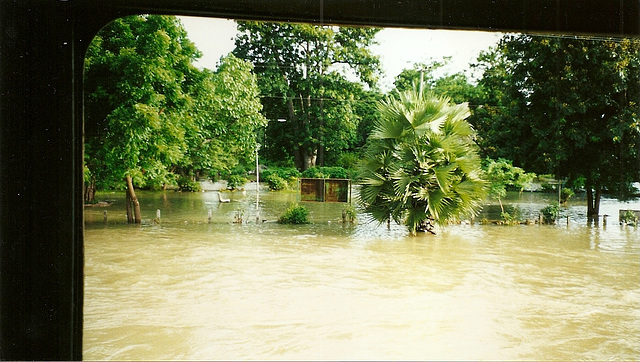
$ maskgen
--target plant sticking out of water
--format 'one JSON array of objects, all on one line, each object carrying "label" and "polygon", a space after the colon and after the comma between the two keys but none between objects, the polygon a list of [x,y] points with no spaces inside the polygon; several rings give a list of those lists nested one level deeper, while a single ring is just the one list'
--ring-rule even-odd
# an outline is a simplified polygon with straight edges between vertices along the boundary
[{"label": "plant sticking out of water", "polygon": [[563,188],[561,192],[561,200],[563,204],[566,204],[571,197],[575,196],[575,193],[572,189],[568,188]]},{"label": "plant sticking out of water", "polygon": [[521,217],[521,213],[518,207],[514,207],[512,214],[507,211],[503,211],[501,214],[502,220],[503,218],[504,225],[518,225],[522,223]]},{"label": "plant sticking out of water", "polygon": [[296,203],[291,203],[283,215],[279,218],[278,222],[282,224],[310,224],[308,217],[309,212],[307,208],[303,206]]},{"label": "plant sticking out of water", "polygon": [[637,226],[638,222],[638,219],[635,214],[632,210],[627,210],[623,212],[622,212],[619,217],[620,224],[624,224],[632,226]]},{"label": "plant sticking out of water", "polygon": [[244,215],[244,209],[240,209],[242,210],[237,210],[234,217],[234,223],[241,224],[243,223]]},{"label": "plant sticking out of water", "polygon": [[348,223],[352,224],[356,223],[356,210],[354,206],[350,204],[344,207],[342,211],[342,222],[344,223]]},{"label": "plant sticking out of water", "polygon": [[540,210],[541,215],[542,213],[543,220],[542,220],[544,224],[554,224],[556,220],[559,215],[559,206],[557,202],[552,203],[546,207]]}]

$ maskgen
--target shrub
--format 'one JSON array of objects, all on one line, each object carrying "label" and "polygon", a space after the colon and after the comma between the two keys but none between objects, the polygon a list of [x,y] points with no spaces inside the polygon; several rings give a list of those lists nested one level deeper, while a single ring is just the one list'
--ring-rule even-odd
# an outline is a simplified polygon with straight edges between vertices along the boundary
[{"label": "shrub", "polygon": [[546,224],[554,224],[557,217],[558,217],[559,213],[559,206],[557,202],[555,202],[540,210],[541,215],[542,214],[543,218],[543,222]]},{"label": "shrub", "polygon": [[277,191],[285,189],[290,187],[295,184],[295,182],[301,174],[296,168],[292,167],[271,167],[261,172],[260,179],[264,181],[268,184],[270,190]]},{"label": "shrub", "polygon": [[638,220],[636,217],[634,212],[630,210],[627,210],[621,214],[619,218],[619,220],[621,224],[623,223],[628,225],[632,225],[632,226],[637,224]]},{"label": "shrub", "polygon": [[502,218],[505,225],[517,225],[521,223],[521,213],[519,208],[515,207],[512,213],[505,211],[501,213]]},{"label": "shrub", "polygon": [[294,203],[289,206],[283,215],[279,218],[278,222],[282,224],[309,224],[310,222],[308,218],[308,210],[306,207]]},{"label": "shrub", "polygon": [[200,192],[201,190],[201,184],[196,181],[190,180],[192,179],[186,176],[180,176],[177,181],[180,191],[195,192]]},{"label": "shrub", "polygon": [[356,217],[357,213],[355,207],[352,205],[347,205],[343,208],[342,213],[342,219],[343,223],[352,223],[352,224],[356,222]]},{"label": "shrub", "polygon": [[572,197],[576,195],[575,194],[574,191],[569,188],[563,188],[561,192],[561,200],[563,204],[568,202],[567,201]]},{"label": "shrub", "polygon": [[300,177],[300,172],[296,168],[292,167],[270,167],[260,173],[261,178],[267,179],[269,177],[274,174],[285,180],[296,178]]},{"label": "shrub", "polygon": [[338,159],[335,164],[336,166],[345,168],[346,169],[352,169],[356,168],[359,161],[361,157],[358,153],[352,152],[344,152],[346,153],[342,153]]},{"label": "shrub", "polygon": [[285,180],[281,177],[274,173],[273,174],[269,174],[266,178],[265,176],[265,181],[268,185],[269,189],[273,191],[279,191],[285,189],[287,186],[287,181]]},{"label": "shrub", "polygon": [[242,189],[245,184],[247,180],[244,176],[235,174],[231,174],[233,175],[228,176],[227,184],[227,188],[231,190]]}]

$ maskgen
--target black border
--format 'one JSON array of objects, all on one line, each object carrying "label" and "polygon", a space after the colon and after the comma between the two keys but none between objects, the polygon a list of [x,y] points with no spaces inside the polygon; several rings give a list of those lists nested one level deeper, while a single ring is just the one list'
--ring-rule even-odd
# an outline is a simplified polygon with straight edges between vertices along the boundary
[{"label": "black border", "polygon": [[640,0],[284,0],[0,0],[0,288],[0,358],[12,360],[81,360],[82,354],[83,250],[82,176],[82,69],[85,50],[95,33],[112,19],[129,14],[146,13],[307,22],[329,24],[348,24],[541,33],[586,34],[602,36],[638,36],[640,32]]}]

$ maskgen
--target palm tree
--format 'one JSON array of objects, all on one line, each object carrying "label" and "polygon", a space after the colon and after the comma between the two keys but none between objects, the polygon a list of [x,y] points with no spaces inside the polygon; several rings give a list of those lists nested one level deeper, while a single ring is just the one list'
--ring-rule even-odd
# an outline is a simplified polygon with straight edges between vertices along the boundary
[{"label": "palm tree", "polygon": [[449,98],[419,91],[415,89],[402,92],[379,103],[380,118],[370,135],[365,155],[360,164],[360,201],[373,218],[382,223],[393,220],[399,224],[404,223],[413,235],[418,231],[434,232],[434,224],[441,225],[477,214],[486,193],[481,164],[473,139],[475,132],[466,119],[470,114],[467,104],[451,104]]}]

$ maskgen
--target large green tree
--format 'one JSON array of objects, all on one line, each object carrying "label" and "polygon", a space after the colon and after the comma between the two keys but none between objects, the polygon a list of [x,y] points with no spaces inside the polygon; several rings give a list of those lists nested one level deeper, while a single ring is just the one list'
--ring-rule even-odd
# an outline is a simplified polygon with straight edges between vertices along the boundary
[{"label": "large green tree", "polygon": [[252,72],[253,65],[230,54],[222,58],[216,71],[203,70],[200,81],[196,83],[191,92],[194,102],[189,114],[192,120],[186,130],[186,141],[187,145],[186,156],[180,164],[178,172],[183,176],[195,179],[201,176],[214,177],[220,173],[227,173],[238,165],[251,163],[254,159],[258,131],[268,123],[261,113],[262,109],[256,77]]},{"label": "large green tree", "polygon": [[139,203],[133,186],[156,186],[170,181],[172,176],[169,167],[180,162],[186,150],[185,125],[190,119],[187,115],[193,101],[188,90],[198,80],[198,71],[192,63],[200,55],[176,17],[141,15],[118,19],[103,28],[90,45],[86,56],[85,67],[85,160],[88,178],[110,187],[124,187],[127,191],[127,216],[129,221],[139,223],[141,219]]},{"label": "large green tree", "polygon": [[587,196],[589,217],[598,216],[601,193],[606,190],[623,194],[629,191],[632,182],[640,179],[640,124],[639,120],[640,80],[640,39],[598,39],[571,37],[543,37],[524,35],[507,35],[493,51],[483,54],[480,60],[486,69],[481,84],[490,91],[482,116],[475,120],[485,145],[491,145],[492,156],[509,158],[526,169],[539,173],[552,173],[561,178],[584,180]]},{"label": "large green tree", "polygon": [[303,169],[324,164],[325,152],[341,152],[356,140],[358,123],[360,119],[354,107],[361,90],[350,81],[347,74],[370,86],[375,84],[379,66],[378,58],[368,49],[379,29],[325,26],[289,23],[248,22],[239,21],[234,55],[253,63],[257,74],[266,117],[272,120],[283,119],[287,122],[271,122],[267,131],[267,151],[272,152],[271,156],[281,160],[291,156],[297,167]]},{"label": "large green tree", "polygon": [[381,116],[369,138],[369,142],[360,170],[360,199],[365,208],[376,220],[383,222],[392,220],[405,224],[413,235],[418,231],[433,231],[434,224],[444,224],[450,221],[472,216],[477,212],[486,193],[480,159],[473,141],[474,131],[466,119],[470,114],[466,104],[454,105],[447,98],[414,89],[403,92],[380,103],[379,109]]}]

